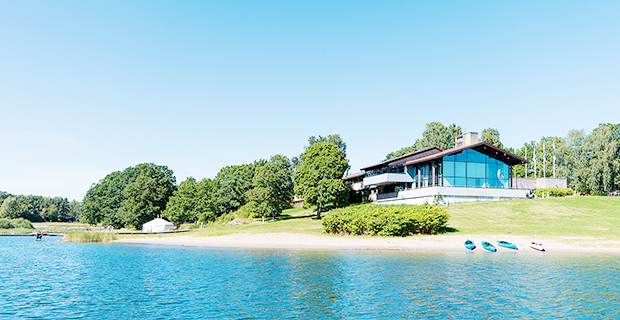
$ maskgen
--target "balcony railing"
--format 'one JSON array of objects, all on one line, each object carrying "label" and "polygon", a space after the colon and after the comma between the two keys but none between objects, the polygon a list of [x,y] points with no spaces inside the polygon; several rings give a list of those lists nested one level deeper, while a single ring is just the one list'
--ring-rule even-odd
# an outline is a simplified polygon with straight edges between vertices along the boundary
[{"label": "balcony railing", "polygon": [[405,173],[386,173],[382,174],[364,178],[363,181],[364,186],[378,185],[390,183],[409,183],[413,182],[413,178]]}]

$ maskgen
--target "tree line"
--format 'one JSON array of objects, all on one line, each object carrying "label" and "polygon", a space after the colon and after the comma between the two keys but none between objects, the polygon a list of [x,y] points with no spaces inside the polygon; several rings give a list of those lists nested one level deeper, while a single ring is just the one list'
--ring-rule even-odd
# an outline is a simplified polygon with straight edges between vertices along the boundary
[{"label": "tree line", "polygon": [[[618,190],[620,183],[620,124],[605,123],[600,125],[587,135],[584,130],[571,129],[565,137],[543,137],[538,141],[527,142],[521,147],[517,149],[511,147],[505,148],[500,139],[500,134],[498,130],[493,128],[485,128],[478,139],[489,143],[530,161],[528,165],[519,165],[514,167],[516,177],[541,178],[545,177],[549,178],[554,176],[554,151],[555,153],[555,176],[559,178],[566,178],[569,186],[578,192],[601,195]],[[461,127],[454,124],[446,126],[439,122],[432,122],[427,124],[421,139],[417,139],[413,145],[387,154],[384,161],[406,154],[413,151],[435,146],[445,150],[454,147],[455,138],[462,133]]]},{"label": "tree line", "polygon": [[74,200],[69,202],[66,198],[58,197],[48,197],[29,195],[13,195],[0,190],[0,218],[15,219],[23,218],[33,222],[67,222],[79,220],[80,203]]},{"label": "tree line", "polygon": [[214,221],[221,215],[240,210],[248,212],[255,217],[275,217],[291,205],[291,200],[294,195],[305,199],[304,206],[318,206],[317,214],[320,218],[321,208],[328,204],[339,205],[346,204],[348,197],[348,188],[341,178],[349,167],[346,155],[346,145],[338,134],[321,137],[310,137],[304,152],[298,157],[289,158],[279,154],[247,164],[226,166],[221,169],[213,179],[205,178],[199,181],[191,176],[177,186],[173,171],[165,166],[146,163],[110,173],[97,183],[93,184],[82,201],[81,212],[82,221],[92,224],[99,223],[116,227],[139,228],[146,222],[158,216],[177,222],[198,221]]}]

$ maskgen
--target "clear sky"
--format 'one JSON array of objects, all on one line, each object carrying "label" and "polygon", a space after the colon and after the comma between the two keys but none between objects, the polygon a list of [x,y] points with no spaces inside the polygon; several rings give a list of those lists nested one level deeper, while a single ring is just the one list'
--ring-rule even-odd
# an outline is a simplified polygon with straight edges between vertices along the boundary
[{"label": "clear sky", "polygon": [[489,126],[499,130],[503,144],[514,147],[545,136],[565,136],[571,128],[591,130],[602,122],[620,123],[620,1],[164,1],[1,1],[0,11],[0,190],[15,194],[32,194],[81,200],[89,187],[107,174],[145,161],[168,166],[175,172],[179,183],[189,176],[213,178],[221,167],[282,154],[291,157],[301,153],[310,135],[340,134],[347,144],[352,172],[383,159],[387,153],[414,144],[428,122],[456,123],[466,131],[480,132]]}]

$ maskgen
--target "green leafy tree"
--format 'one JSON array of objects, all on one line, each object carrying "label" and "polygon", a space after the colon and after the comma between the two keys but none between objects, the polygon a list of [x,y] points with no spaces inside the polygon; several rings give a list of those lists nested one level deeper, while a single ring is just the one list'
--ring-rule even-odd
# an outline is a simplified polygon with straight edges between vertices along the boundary
[{"label": "green leafy tree", "polygon": [[170,220],[179,222],[192,221],[198,219],[202,221],[211,221],[215,220],[218,210],[216,196],[217,189],[215,181],[208,179],[204,179],[198,183],[194,178],[190,177],[179,185],[173,196],[169,200],[165,210],[163,216]]},{"label": "green leafy tree", "polygon": [[417,139],[413,146],[407,147],[394,152],[388,153],[384,161],[418,150],[431,147],[437,147],[445,150],[454,148],[456,136],[463,134],[461,127],[453,123],[447,127],[439,122],[426,123],[426,127],[422,135],[422,139]]},{"label": "green leafy tree", "polygon": [[261,159],[250,164],[230,166],[227,166],[221,169],[216,176],[215,180],[217,181],[218,188],[219,214],[226,213],[237,210],[248,202],[248,191],[253,188],[252,180],[253,180],[255,170],[263,165],[267,162]]},{"label": "green leafy tree", "polygon": [[[135,227],[134,222],[139,220],[124,217],[121,211],[121,207],[126,200],[126,194],[136,195],[135,190],[140,187],[145,188],[149,187],[153,182],[149,181],[148,186],[133,186],[131,192],[124,193],[126,188],[140,177],[146,177],[152,179],[158,186],[157,191],[163,193],[162,196],[163,205],[159,205],[160,210],[158,214],[164,209],[168,199],[173,193],[176,187],[176,179],[172,170],[165,166],[157,165],[150,163],[139,164],[134,167],[129,167],[122,171],[116,171],[109,174],[88,190],[82,202],[81,212],[82,220],[87,223],[92,224],[101,223],[105,225],[112,225],[118,228],[123,227],[127,221],[132,221],[132,226]],[[133,204],[125,208],[136,207],[137,199],[132,199]],[[135,213],[140,216],[143,213]],[[143,179],[140,181],[144,182],[147,180]]]},{"label": "green leafy tree", "polygon": [[75,200],[72,200],[68,205],[68,210],[67,219],[73,221],[77,221],[81,219],[80,213],[81,203]]},{"label": "green leafy tree", "polygon": [[0,207],[0,218],[16,219],[17,218],[22,217],[23,213],[20,203],[17,197],[9,197],[5,199]]},{"label": "green leafy tree", "polygon": [[599,195],[616,190],[618,183],[618,174],[620,170],[620,160],[618,157],[618,143],[613,137],[612,129],[608,126],[604,125],[599,125],[586,139],[584,147],[587,158],[587,165],[579,169],[578,190],[587,192],[588,190],[599,194]]},{"label": "green leafy tree", "polygon": [[504,147],[500,140],[500,134],[498,130],[496,129],[491,128],[487,128],[483,130],[481,134],[480,141],[483,141],[495,146],[503,149]]},{"label": "green leafy tree", "polygon": [[[325,142],[333,144],[341,150],[346,158],[346,144],[339,134],[331,134],[326,137],[319,135],[318,138],[314,136],[309,137],[308,142],[308,147],[316,143],[320,143]],[[301,155],[298,157],[293,157],[291,160],[293,172],[295,172],[300,166],[302,162]]]},{"label": "green leafy tree", "polygon": [[275,155],[263,166],[257,168],[253,180],[254,188],[250,190],[249,197],[250,198],[249,209],[263,217],[271,213],[274,218],[281,213],[284,206],[293,196],[294,186],[292,178],[293,171],[291,163],[288,158],[282,155]]},{"label": "green leafy tree", "polygon": [[348,163],[342,150],[337,147],[333,144],[326,142],[320,142],[307,147],[301,157],[302,163],[294,175],[294,179],[295,185],[294,190],[297,195],[304,198],[304,205],[318,205],[317,218],[320,218],[321,210],[324,205],[329,203],[340,204],[347,201],[348,190],[342,178],[348,167]]},{"label": "green leafy tree", "polygon": [[125,227],[136,228],[141,228],[143,224],[155,218],[162,213],[168,200],[168,196],[165,186],[161,184],[155,179],[148,176],[140,175],[136,180],[127,185],[122,194],[125,198],[120,207],[121,214]]}]

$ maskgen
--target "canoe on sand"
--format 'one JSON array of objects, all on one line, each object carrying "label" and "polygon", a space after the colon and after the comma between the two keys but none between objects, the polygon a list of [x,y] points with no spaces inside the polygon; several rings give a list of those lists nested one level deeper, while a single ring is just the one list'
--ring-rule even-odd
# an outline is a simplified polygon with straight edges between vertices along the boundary
[{"label": "canoe on sand", "polygon": [[499,246],[500,246],[511,249],[518,250],[517,246],[514,244],[506,241],[498,240],[497,242]]},{"label": "canoe on sand", "polygon": [[484,241],[483,240],[482,245],[483,248],[492,252],[496,252],[497,250],[491,243]]},{"label": "canoe on sand", "polygon": [[542,243],[539,243],[531,242],[530,247],[535,250],[543,252],[545,251],[544,246],[543,248]]},{"label": "canoe on sand", "polygon": [[474,250],[476,247],[474,243],[474,241],[473,243],[470,239],[466,240],[464,245],[465,245],[466,248],[470,250]]}]

